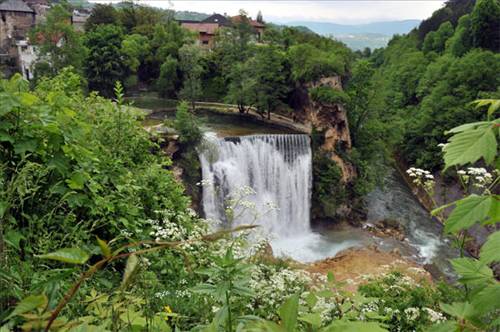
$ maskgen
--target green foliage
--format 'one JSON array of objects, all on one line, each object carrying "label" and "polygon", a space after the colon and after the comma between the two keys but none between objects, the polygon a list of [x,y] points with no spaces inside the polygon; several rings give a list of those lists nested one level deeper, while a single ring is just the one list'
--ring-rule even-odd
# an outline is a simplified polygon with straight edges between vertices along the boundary
[{"label": "green foliage", "polygon": [[118,15],[117,11],[113,5],[109,4],[96,4],[92,9],[90,15],[85,22],[85,31],[89,31],[93,29],[98,25],[105,24],[109,24],[116,25],[118,22]]},{"label": "green foliage", "polygon": [[35,71],[37,77],[50,76],[54,76],[65,67],[71,66],[80,72],[87,52],[84,46],[80,34],[75,31],[71,23],[71,14],[63,5],[56,5],[50,9],[44,22],[37,25],[31,34],[31,39],[38,47],[39,57]]},{"label": "green foliage", "polygon": [[471,20],[470,15],[464,15],[459,19],[458,24],[452,37],[448,41],[447,49],[455,56],[458,57],[463,56],[467,51],[471,49],[473,45],[471,33]]},{"label": "green foliage", "polygon": [[428,33],[425,38],[422,46],[422,50],[427,53],[433,51],[438,53],[442,53],[445,49],[446,43],[449,38],[453,35],[454,31],[452,24],[450,22],[446,22],[441,25],[437,31],[433,31]]},{"label": "green foliage", "polygon": [[125,76],[126,72],[126,68],[123,59],[124,55],[122,49],[123,34],[120,27],[113,25],[99,25],[85,35],[85,44],[89,50],[89,54],[85,66],[85,73],[90,90],[97,91],[103,95],[108,97],[112,95],[112,90],[116,81],[122,80]]},{"label": "green foliage", "polygon": [[78,248],[64,248],[53,252],[36,256],[42,259],[47,259],[54,260],[66,263],[77,264],[85,264],[89,258],[89,254],[83,250]]},{"label": "green foliage", "polygon": [[[441,305],[443,310],[454,318],[453,329],[465,327],[472,330],[492,330],[498,326],[498,321],[494,318],[499,309],[498,298],[500,290],[499,282],[494,278],[493,272],[487,264],[500,262],[500,257],[497,253],[500,242],[499,232],[497,231],[491,234],[481,250],[479,259],[461,257],[451,261],[453,267],[460,277],[459,281],[466,288],[466,296],[459,302]],[[497,150],[498,128],[496,116],[500,103],[496,100],[479,100],[474,102],[477,108],[483,108],[487,106],[487,120],[480,123],[469,123],[456,127],[448,132],[452,135],[444,149],[445,168],[453,166],[473,163],[482,158],[487,166],[493,167],[498,157]],[[493,194],[498,178],[489,186],[484,188],[480,195],[473,194],[454,202],[455,207],[445,223],[445,230],[454,234],[458,237],[465,237],[463,230],[468,228],[477,223],[497,224],[500,219],[500,212],[498,208],[498,195]],[[490,135],[491,139],[485,144],[478,141],[478,130],[483,135]],[[462,157],[457,157],[458,150],[462,153]],[[469,146],[474,146],[473,150]]]},{"label": "green foliage", "polygon": [[201,50],[198,46],[185,44],[182,48],[179,49],[179,55],[180,59],[179,66],[183,75],[183,86],[179,93],[180,97],[190,102],[193,110],[195,107],[195,102],[201,95],[201,76],[203,69],[200,64],[201,56]]},{"label": "green foliage", "polygon": [[270,112],[275,111],[278,106],[282,105],[282,99],[288,91],[284,69],[285,58],[283,53],[275,47],[271,46],[262,46],[257,49],[256,55],[248,60],[250,62],[247,64],[251,69],[250,75],[255,81],[254,88],[254,101],[253,103],[263,117],[266,111],[268,119],[270,118]]},{"label": "green foliage", "polygon": [[320,103],[329,104],[345,104],[349,102],[349,95],[344,92],[340,90],[333,89],[327,86],[321,86],[309,90],[310,95],[312,100]]},{"label": "green foliage", "polygon": [[[188,201],[182,194],[182,189],[164,167],[169,162],[151,154],[152,144],[147,133],[141,127],[137,115],[130,109],[92,95],[86,98],[71,89],[81,82],[68,71],[64,71],[52,80],[45,79],[35,92],[28,91],[26,85],[19,76],[15,76],[9,81],[0,81],[0,115],[1,129],[0,162],[2,171],[0,181],[0,201],[3,231],[10,235],[9,254],[6,259],[10,267],[4,274],[12,287],[2,291],[2,298],[21,299],[28,290],[56,287],[52,296],[58,296],[61,285],[53,282],[43,285],[44,281],[49,280],[54,272],[33,255],[54,252],[45,258],[84,262],[86,257],[79,252],[57,251],[71,243],[78,245],[88,241],[96,235],[104,239],[119,237],[124,228],[131,234],[140,234],[147,219],[155,216],[154,211],[167,208],[176,211],[185,209]],[[95,249],[83,246],[82,251],[91,252]]]},{"label": "green foliage", "polygon": [[372,280],[368,284],[360,286],[360,292],[367,297],[376,298],[379,305],[378,310],[379,314],[383,315],[388,313],[388,318],[383,322],[389,325],[389,331],[411,330],[420,331],[425,331],[437,320],[444,320],[444,318],[440,313],[440,302],[447,301],[453,301],[460,298],[461,292],[452,288],[444,283],[439,283],[436,288],[426,283],[416,285],[412,279],[397,272],[393,272],[378,280]]},{"label": "green foliage", "polygon": [[141,63],[141,59],[146,58],[151,52],[150,48],[149,41],[146,36],[138,34],[132,34],[125,36],[121,44],[121,52],[126,58],[125,64],[132,73],[136,73]]},{"label": "green foliage", "polygon": [[480,47],[486,49],[496,52],[500,52],[500,36],[498,32],[500,29],[500,23],[498,18],[500,17],[500,3],[496,0],[478,0],[470,16],[471,20],[471,32],[473,45],[476,47]]},{"label": "green foliage", "polygon": [[182,144],[194,146],[200,142],[202,137],[202,133],[200,129],[195,116],[189,111],[189,107],[187,102],[182,102],[177,106],[176,117],[174,123],[174,128],[178,131],[180,135],[179,139]]},{"label": "green foliage", "polygon": [[164,97],[174,97],[176,91],[179,84],[178,69],[178,61],[174,58],[169,55],[165,61],[160,68],[160,75],[156,83],[157,90],[158,90],[160,95]]},{"label": "green foliage", "polygon": [[342,76],[345,72],[345,64],[341,57],[340,57],[334,53],[322,50],[310,44],[300,44],[289,47],[288,56],[291,66],[291,76],[293,80],[304,82],[310,82],[315,81],[322,77],[337,75]]},{"label": "green foliage", "polygon": [[312,206],[319,211],[313,211],[313,215],[322,216],[333,218],[336,216],[336,211],[345,201],[347,197],[346,189],[341,185],[342,181],[342,173],[336,162],[332,160],[326,155],[320,151],[316,151],[313,162],[313,175]]},{"label": "green foliage", "polygon": [[257,80],[253,76],[251,70],[250,63],[246,62],[247,63],[236,63],[227,77],[230,81],[226,98],[225,97],[226,102],[236,104],[240,113],[247,113],[255,101],[255,96],[254,92],[256,91]]}]

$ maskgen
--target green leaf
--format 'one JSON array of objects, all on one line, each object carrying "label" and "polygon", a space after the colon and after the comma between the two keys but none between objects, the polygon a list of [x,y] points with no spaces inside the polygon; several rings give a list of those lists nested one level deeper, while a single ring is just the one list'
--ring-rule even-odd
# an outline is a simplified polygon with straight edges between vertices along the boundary
[{"label": "green leaf", "polygon": [[38,145],[38,144],[37,140],[33,139],[27,139],[29,140],[24,140],[17,142],[19,143],[14,144],[14,150],[16,154],[23,155],[27,152],[31,152],[35,151]]},{"label": "green leaf", "polygon": [[111,250],[109,246],[106,241],[102,240],[97,236],[96,236],[98,244],[104,257],[109,258],[111,255]]},{"label": "green leaf", "polygon": [[481,290],[481,291],[473,296],[472,300],[472,304],[478,314],[486,314],[494,311],[500,309],[500,283],[495,283],[494,285],[490,285]]},{"label": "green leaf", "polygon": [[40,295],[31,295],[25,298],[17,304],[14,310],[10,315],[6,317],[6,321],[7,320],[18,315],[26,313],[31,311],[37,308],[42,308],[47,306],[48,300],[45,294]]},{"label": "green leaf", "polygon": [[467,228],[471,227],[474,223],[479,222],[487,218],[492,201],[492,196],[485,196],[471,195],[463,199],[455,202],[456,206],[445,223],[445,231],[449,233],[454,233]]},{"label": "green leaf", "polygon": [[485,127],[492,124],[488,121],[482,121],[480,122],[467,123],[456,127],[450,130],[445,132],[445,134],[449,134],[463,132],[463,131],[478,128]]},{"label": "green leaf", "polygon": [[76,190],[80,190],[84,188],[84,184],[86,179],[83,173],[81,172],[75,172],[71,175],[70,179],[67,179],[66,182],[70,188]]},{"label": "green leaf", "polygon": [[470,258],[457,258],[450,261],[456,272],[461,276],[461,281],[465,283],[485,283],[489,282],[493,280],[493,273],[491,269],[484,263],[478,260]]},{"label": "green leaf", "polygon": [[67,263],[76,264],[85,264],[89,258],[89,254],[83,250],[79,248],[65,248],[54,252],[42,255],[37,255],[37,257],[44,259],[48,259],[55,260]]},{"label": "green leaf", "polygon": [[302,315],[298,318],[299,320],[310,324],[312,327],[317,328],[321,326],[321,315],[318,313],[309,313]]},{"label": "green leaf", "polygon": [[32,93],[23,92],[22,94],[21,92],[20,99],[21,101],[24,105],[31,106],[39,101],[39,99],[36,95],[30,94]]},{"label": "green leaf", "polygon": [[469,163],[474,163],[482,157],[489,164],[493,163],[497,150],[497,142],[492,126],[466,130],[454,135],[449,139],[449,143],[445,146],[444,150],[445,170],[451,166],[456,165],[461,165]]},{"label": "green leaf", "polygon": [[7,210],[8,208],[9,207],[7,202],[2,200],[0,200],[0,218],[2,218]]},{"label": "green leaf", "polygon": [[500,196],[498,195],[492,195],[491,198],[492,196],[491,206],[488,215],[488,219],[481,224],[486,225],[493,225],[500,221]]},{"label": "green leaf", "polygon": [[279,315],[281,319],[281,324],[286,331],[294,331],[296,327],[297,323],[298,308],[299,302],[299,295],[295,294],[288,298],[279,309]]},{"label": "green leaf", "polygon": [[471,318],[469,317],[473,316],[475,311],[473,305],[467,302],[455,302],[451,304],[449,304],[441,303],[440,306],[443,311],[452,316],[457,318],[464,319]]},{"label": "green leaf", "polygon": [[9,230],[5,235],[4,238],[5,242],[11,246],[18,250],[20,249],[20,241],[25,238],[22,234],[18,232],[13,230]]},{"label": "green leaf", "polygon": [[500,100],[498,99],[479,99],[481,100],[476,100],[471,103],[471,104],[475,105],[476,108],[480,108],[483,106],[489,105],[488,110],[488,118],[490,118],[500,107]]},{"label": "green leaf", "polygon": [[388,331],[378,325],[380,324],[373,322],[349,321],[334,321],[331,325],[327,326],[324,330],[324,332],[379,332],[383,332]]},{"label": "green leaf", "polygon": [[135,273],[138,267],[138,259],[136,255],[132,254],[128,257],[127,261],[126,266],[124,273],[123,278],[121,285],[122,288],[125,288],[131,280],[131,278]]},{"label": "green leaf", "polygon": [[480,253],[480,259],[483,263],[488,264],[494,262],[500,262],[500,231],[497,231],[489,236],[487,240],[482,247]]}]

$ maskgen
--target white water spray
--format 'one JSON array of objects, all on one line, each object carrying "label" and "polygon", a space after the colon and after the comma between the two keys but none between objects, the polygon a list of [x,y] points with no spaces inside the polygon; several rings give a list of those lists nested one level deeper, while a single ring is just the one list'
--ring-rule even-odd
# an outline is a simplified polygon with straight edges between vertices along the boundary
[{"label": "white water spray", "polygon": [[[270,238],[274,253],[278,255],[285,255],[304,262],[334,255],[348,244],[333,247],[325,244],[325,240],[318,234],[312,232],[310,226],[310,213],[312,178],[312,162],[310,140],[307,135],[256,135],[231,138],[221,138],[208,134],[205,139],[205,145],[200,154],[203,179],[203,207],[206,218],[220,220],[227,225],[230,220],[233,226],[248,224],[258,224],[266,236]],[[228,219],[225,209],[239,199],[243,201],[234,207],[234,217]],[[270,209],[271,204],[277,205],[277,209]]]}]

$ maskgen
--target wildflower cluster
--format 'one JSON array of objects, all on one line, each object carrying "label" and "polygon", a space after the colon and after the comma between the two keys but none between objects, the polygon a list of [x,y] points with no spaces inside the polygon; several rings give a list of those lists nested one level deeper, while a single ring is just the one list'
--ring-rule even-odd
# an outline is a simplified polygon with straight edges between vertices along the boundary
[{"label": "wildflower cluster", "polygon": [[424,170],[419,168],[411,167],[406,172],[410,178],[412,178],[413,183],[418,186],[422,187],[425,191],[431,195],[433,194],[435,184],[434,177],[430,172],[431,171]]},{"label": "wildflower cluster", "polygon": [[417,282],[413,279],[398,272],[393,272],[380,279],[372,280],[367,284],[360,287],[361,293],[365,296],[375,298],[378,305],[378,313],[386,317],[385,320],[391,326],[390,331],[414,331],[425,330],[425,328],[435,323],[445,321],[446,317],[440,311],[439,302],[446,290],[435,289],[423,282]]},{"label": "wildflower cluster", "polygon": [[304,291],[311,282],[311,278],[307,272],[300,270],[294,270],[287,268],[280,268],[276,266],[261,264],[255,264],[251,271],[251,279],[249,285],[256,295],[249,304],[248,307],[260,313],[268,319],[275,319],[278,307],[290,296]]},{"label": "wildflower cluster", "polygon": [[475,188],[480,189],[484,189],[493,182],[493,175],[484,168],[478,167],[470,167],[465,170],[461,170],[457,171],[457,173],[465,185],[471,185]]}]

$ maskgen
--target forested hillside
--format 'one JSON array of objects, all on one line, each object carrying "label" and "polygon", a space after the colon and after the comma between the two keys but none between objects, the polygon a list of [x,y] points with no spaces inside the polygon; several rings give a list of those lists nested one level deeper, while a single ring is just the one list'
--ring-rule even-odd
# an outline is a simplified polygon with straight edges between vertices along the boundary
[{"label": "forested hillside", "polygon": [[500,94],[500,53],[500,6],[497,0],[479,0],[475,5],[469,1],[451,1],[408,35],[394,37],[386,49],[376,50],[371,57],[375,70],[373,81],[375,89],[369,103],[372,112],[376,112],[385,121],[394,123],[386,138],[395,143],[398,151],[409,163],[426,169],[435,170],[442,166],[439,144],[446,143],[445,130],[464,122],[484,120],[484,114],[473,110],[472,106],[462,107],[477,98],[498,98]]}]

